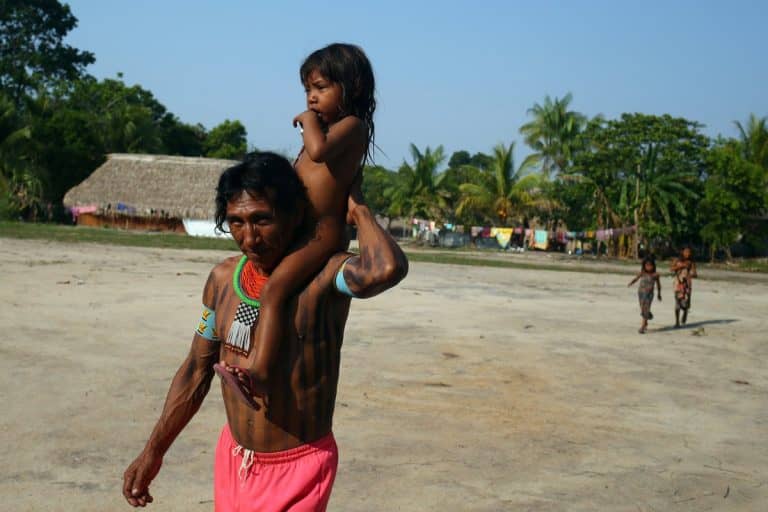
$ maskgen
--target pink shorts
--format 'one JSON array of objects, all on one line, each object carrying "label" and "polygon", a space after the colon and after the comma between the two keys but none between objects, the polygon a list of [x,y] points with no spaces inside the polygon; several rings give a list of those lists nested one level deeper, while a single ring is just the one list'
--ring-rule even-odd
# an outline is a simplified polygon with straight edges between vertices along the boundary
[{"label": "pink shorts", "polygon": [[332,432],[316,441],[285,451],[262,453],[244,449],[233,439],[228,423],[223,427],[216,449],[214,475],[214,499],[216,512],[282,511],[301,512],[325,511],[328,503],[338,464],[338,451]]}]

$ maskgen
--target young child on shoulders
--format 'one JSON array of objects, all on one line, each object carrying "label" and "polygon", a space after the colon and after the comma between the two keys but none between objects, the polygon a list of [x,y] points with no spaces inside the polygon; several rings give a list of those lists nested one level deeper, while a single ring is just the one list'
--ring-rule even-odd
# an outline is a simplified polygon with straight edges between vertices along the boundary
[{"label": "young child on shoulders", "polygon": [[657,287],[658,293],[658,300],[662,301],[660,279],[656,269],[655,258],[648,256],[643,259],[641,266],[641,270],[637,275],[627,286],[629,287],[639,280],[638,293],[638,298],[640,306],[642,319],[641,327],[638,332],[642,334],[646,333],[648,321],[654,318],[650,310],[653,299],[654,291],[654,287]]},{"label": "young child on shoulders", "polygon": [[300,69],[300,78],[306,94],[306,110],[293,119],[294,126],[300,128],[304,144],[293,164],[306,188],[311,210],[306,217],[314,224],[311,236],[284,258],[269,275],[260,292],[258,318],[253,336],[252,347],[242,368],[225,365],[225,369],[236,375],[244,388],[252,391],[251,397],[238,394],[252,407],[257,406],[253,397],[265,399],[265,391],[270,369],[276,360],[281,340],[286,334],[288,302],[325,264],[330,256],[346,248],[345,231],[346,210],[350,187],[371,155],[374,145],[375,81],[371,64],[362,49],[353,45],[336,43],[315,51],[306,58]]}]

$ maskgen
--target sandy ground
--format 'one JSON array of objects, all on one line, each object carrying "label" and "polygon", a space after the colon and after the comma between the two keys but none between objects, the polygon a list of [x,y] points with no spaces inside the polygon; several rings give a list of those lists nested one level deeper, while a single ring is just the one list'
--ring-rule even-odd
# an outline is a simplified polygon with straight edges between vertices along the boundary
[{"label": "sandy ground", "polygon": [[[640,336],[636,290],[625,287],[630,277],[620,275],[464,267],[414,263],[407,279],[394,291],[353,305],[347,328],[335,426],[341,463],[330,508],[339,511],[491,511],[512,510],[549,511],[768,511],[768,284],[699,280],[695,285],[690,326],[673,331],[671,278],[664,278],[664,303],[655,303],[651,334]],[[61,244],[0,238],[0,405],[0,509],[19,511],[82,511],[129,510],[121,496],[121,473],[142,447],[158,415],[172,374],[186,353],[199,312],[201,290],[209,270],[225,253]],[[156,511],[212,510],[212,455],[224,415],[217,382],[202,409],[172,448],[153,487]]]}]

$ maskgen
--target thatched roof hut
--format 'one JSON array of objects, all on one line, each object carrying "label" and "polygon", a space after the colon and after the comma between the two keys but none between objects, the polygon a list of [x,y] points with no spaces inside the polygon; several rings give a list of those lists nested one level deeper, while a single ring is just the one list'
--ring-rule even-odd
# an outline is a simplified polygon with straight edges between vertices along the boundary
[{"label": "thatched roof hut", "polygon": [[236,162],[229,160],[159,155],[119,154],[109,154],[106,162],[92,173],[87,179],[66,193],[63,202],[68,208],[87,206],[96,206],[99,215],[118,211],[118,205],[122,206],[121,210],[135,217],[147,217],[160,215],[180,219],[212,219],[215,211],[215,189],[221,172]]}]

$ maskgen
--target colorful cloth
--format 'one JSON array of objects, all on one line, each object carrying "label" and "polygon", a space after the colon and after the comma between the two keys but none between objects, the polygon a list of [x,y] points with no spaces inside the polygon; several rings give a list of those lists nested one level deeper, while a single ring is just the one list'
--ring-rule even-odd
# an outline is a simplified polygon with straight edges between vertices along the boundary
[{"label": "colorful cloth", "polygon": [[649,320],[653,318],[653,316],[650,310],[654,295],[654,290],[657,274],[650,274],[643,272],[640,278],[638,288],[638,298],[640,306],[642,318]]},{"label": "colorful cloth", "polygon": [[548,232],[544,230],[535,230],[534,235],[534,247],[537,249],[546,250],[548,247]]},{"label": "colorful cloth", "polygon": [[691,303],[691,267],[687,266],[680,269],[675,272],[674,290],[675,292],[675,306],[676,310],[689,310]]},{"label": "colorful cloth", "polygon": [[72,214],[73,222],[77,220],[77,217],[81,214],[89,213],[93,213],[98,210],[98,206],[94,205],[89,205],[85,206],[74,206],[70,208],[70,213]]},{"label": "colorful cloth", "polygon": [[502,248],[506,248],[509,244],[511,237],[513,233],[513,228],[492,228],[490,233],[491,237],[495,237]]},{"label": "colorful cloth", "polygon": [[214,476],[214,500],[216,512],[238,511],[243,512],[276,512],[280,511],[301,512],[325,511],[329,500],[338,465],[338,450],[332,432],[316,441],[302,445],[296,448],[277,452],[263,453],[245,449],[233,439],[228,423],[223,428],[216,448]]}]

